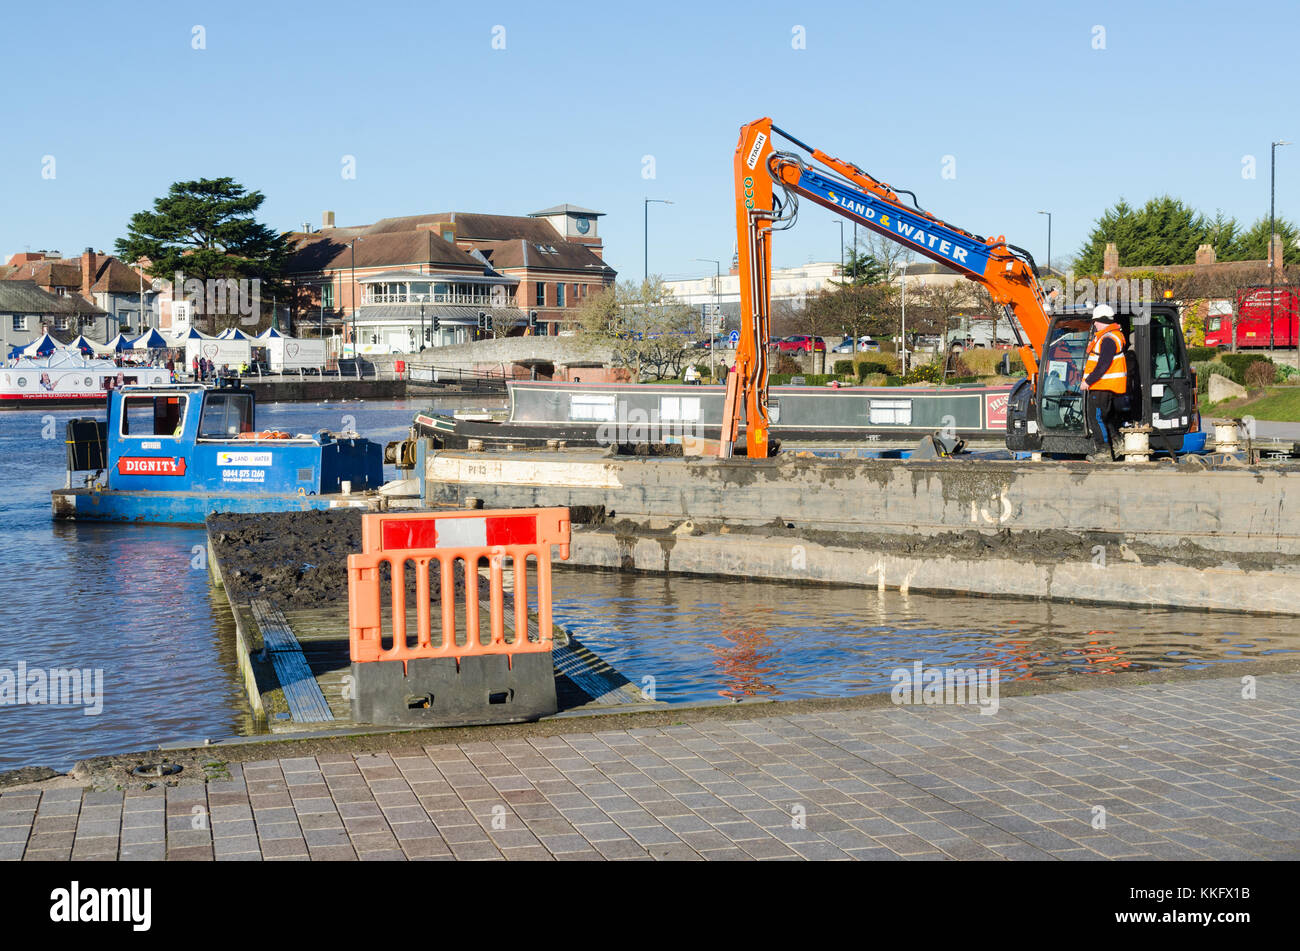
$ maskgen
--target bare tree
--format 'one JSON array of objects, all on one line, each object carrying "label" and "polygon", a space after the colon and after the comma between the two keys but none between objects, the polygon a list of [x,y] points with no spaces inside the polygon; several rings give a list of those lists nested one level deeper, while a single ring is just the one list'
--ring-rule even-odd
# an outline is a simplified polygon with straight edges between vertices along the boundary
[{"label": "bare tree", "polygon": [[627,281],[586,299],[577,311],[577,331],[579,339],[612,347],[616,365],[634,368],[638,380],[643,371],[648,371],[658,379],[678,375],[689,354],[689,348],[698,335],[697,312],[692,308],[678,302],[660,280],[655,278],[638,285]]},{"label": "bare tree", "polygon": [[945,341],[954,316],[969,308],[973,298],[967,281],[945,283],[937,282],[923,284],[916,293],[917,304],[909,315],[907,335],[914,340],[918,335],[936,335],[941,339],[940,350],[946,349]]}]

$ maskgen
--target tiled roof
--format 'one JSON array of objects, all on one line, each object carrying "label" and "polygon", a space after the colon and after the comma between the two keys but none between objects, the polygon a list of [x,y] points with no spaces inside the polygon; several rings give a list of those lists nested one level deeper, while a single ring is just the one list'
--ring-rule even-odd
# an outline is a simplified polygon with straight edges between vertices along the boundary
[{"label": "tiled roof", "polygon": [[81,287],[81,277],[80,262],[73,260],[42,260],[15,265],[3,279],[10,280],[31,280],[39,285],[47,287],[55,287],[59,286],[77,288]]},{"label": "tiled roof", "polygon": [[[366,267],[429,264],[441,267],[459,267],[481,273],[484,265],[466,252],[431,231],[409,230],[391,233],[368,233],[355,243],[355,267]],[[290,256],[287,272],[298,273],[351,267],[354,261],[347,240],[340,240],[334,233],[339,229],[328,229],[302,238],[296,251]]]},{"label": "tiled roof", "polygon": [[51,315],[101,315],[107,312],[76,295],[62,297],[49,293],[36,285],[34,281],[9,279],[0,282],[0,313]]},{"label": "tiled roof", "polygon": [[580,215],[588,217],[597,217],[604,216],[604,213],[574,205],[566,204],[562,204],[546,209],[530,213],[530,217],[541,217],[562,214],[571,214]]},{"label": "tiled roof", "polygon": [[[91,288],[92,292],[121,293],[139,294],[142,281],[138,272],[115,257],[108,257],[100,262],[99,268]],[[150,281],[146,279],[143,284],[149,290]]]},{"label": "tiled roof", "polygon": [[595,280],[599,278],[608,265],[585,245],[568,242],[553,235],[550,240],[537,242],[521,239],[497,241],[480,241],[479,245],[495,270],[522,268],[589,273]]}]

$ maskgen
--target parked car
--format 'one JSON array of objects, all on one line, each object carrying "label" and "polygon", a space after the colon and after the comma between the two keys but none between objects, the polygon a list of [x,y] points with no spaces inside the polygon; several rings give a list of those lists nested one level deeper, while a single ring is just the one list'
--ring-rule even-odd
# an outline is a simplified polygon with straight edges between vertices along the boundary
[{"label": "parked car", "polygon": [[881,348],[879,342],[872,337],[864,335],[858,339],[858,350],[864,352],[879,352]]},{"label": "parked car", "polygon": [[856,347],[855,342],[852,337],[846,336],[843,341],[835,346],[832,351],[837,354],[850,354],[855,352]]},{"label": "parked car", "polygon": [[781,352],[825,352],[827,348],[823,338],[806,335],[792,335],[777,342],[777,349]]}]

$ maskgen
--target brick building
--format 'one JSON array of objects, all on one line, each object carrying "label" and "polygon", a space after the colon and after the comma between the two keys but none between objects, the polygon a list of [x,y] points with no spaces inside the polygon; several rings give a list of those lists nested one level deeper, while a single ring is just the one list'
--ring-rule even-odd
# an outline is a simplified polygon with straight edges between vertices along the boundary
[{"label": "brick building", "polygon": [[26,252],[13,255],[0,271],[0,280],[29,281],[38,288],[67,302],[61,313],[52,314],[53,325],[49,329],[59,332],[83,333],[90,339],[106,342],[120,332],[129,335],[142,332],[152,326],[153,299],[157,296],[150,279],[112,255],[86,248],[78,258],[64,259],[55,252]]},{"label": "brick building", "polygon": [[597,222],[602,213],[566,204],[524,216],[493,215],[453,212],[388,218],[363,226],[337,227],[332,212],[324,212],[321,229],[294,233],[296,249],[289,262],[286,276],[295,285],[294,325],[296,333],[341,333],[350,340],[355,324],[358,351],[373,353],[405,352],[472,339],[478,330],[480,313],[491,317],[496,335],[525,332],[534,313],[539,334],[556,334],[584,299],[615,281],[615,272],[604,263]]}]

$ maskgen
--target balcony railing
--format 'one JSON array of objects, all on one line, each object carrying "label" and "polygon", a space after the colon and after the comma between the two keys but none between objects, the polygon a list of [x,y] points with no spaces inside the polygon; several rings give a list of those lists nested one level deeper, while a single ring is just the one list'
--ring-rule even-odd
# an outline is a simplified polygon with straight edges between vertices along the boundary
[{"label": "balcony railing", "polygon": [[487,295],[448,293],[408,294],[404,293],[388,294],[365,294],[361,300],[362,305],[390,304],[416,304],[421,303],[436,304],[480,306],[513,306],[513,294],[504,294],[499,297]]}]

